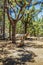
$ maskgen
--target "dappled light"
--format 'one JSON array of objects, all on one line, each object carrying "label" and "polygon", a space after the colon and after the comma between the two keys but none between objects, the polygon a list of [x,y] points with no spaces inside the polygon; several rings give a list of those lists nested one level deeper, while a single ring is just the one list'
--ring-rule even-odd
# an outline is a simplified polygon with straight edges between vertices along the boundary
[{"label": "dappled light", "polygon": [[0,0],[0,65],[43,65],[43,1],[41,0]]}]

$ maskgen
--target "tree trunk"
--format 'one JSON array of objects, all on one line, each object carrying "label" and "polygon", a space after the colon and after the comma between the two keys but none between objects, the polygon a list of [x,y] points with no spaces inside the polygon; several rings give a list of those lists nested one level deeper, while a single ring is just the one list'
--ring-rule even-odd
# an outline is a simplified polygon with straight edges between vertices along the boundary
[{"label": "tree trunk", "polygon": [[3,12],[3,39],[5,39],[5,3],[4,1]]},{"label": "tree trunk", "polygon": [[11,23],[9,23],[9,38],[11,41]]},{"label": "tree trunk", "polygon": [[14,43],[15,45],[16,41],[16,37],[15,39],[16,31],[16,22],[13,27],[12,25],[12,43]]},{"label": "tree trunk", "polygon": [[25,22],[25,35],[27,32],[27,22]]}]

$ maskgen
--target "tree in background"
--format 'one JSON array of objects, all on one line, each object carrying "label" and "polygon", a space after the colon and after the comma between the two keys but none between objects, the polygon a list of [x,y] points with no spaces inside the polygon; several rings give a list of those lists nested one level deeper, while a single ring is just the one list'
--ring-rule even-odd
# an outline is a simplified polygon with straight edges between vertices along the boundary
[{"label": "tree in background", "polygon": [[[8,15],[8,18],[12,26],[12,42],[15,43],[16,24],[22,17],[24,15],[24,11],[27,4],[26,1],[24,0],[23,1],[21,0],[21,1],[18,0],[17,2],[16,0],[12,0],[12,1],[10,1],[8,0],[8,2],[5,0],[5,2],[6,3],[5,6],[7,6],[7,7],[5,7],[6,8],[7,14]],[[15,17],[13,18],[10,16],[10,14],[9,14],[9,9],[12,9],[10,10],[11,13],[11,10],[13,10],[14,13],[15,13]],[[31,0],[28,3],[29,6],[31,2]],[[15,6],[13,7],[13,1]],[[17,9],[17,11],[15,11]],[[10,5],[9,4],[10,4]],[[16,4],[16,5],[15,4]],[[8,6],[9,5],[9,6]]]},{"label": "tree in background", "polygon": [[3,26],[2,31],[3,36],[2,34],[3,38],[4,40],[5,38],[5,10],[3,0],[0,0],[0,20]]},{"label": "tree in background", "polygon": [[[8,18],[12,26],[12,41],[13,43],[17,43],[15,41],[16,38],[15,38],[15,33],[16,33],[16,25],[18,21],[21,20],[21,18],[26,15],[24,15],[25,13],[26,8],[28,7],[28,11],[30,6],[38,4],[38,3],[42,3],[42,2],[34,2],[34,3],[32,3],[32,0],[27,1],[27,0],[24,0],[23,1],[22,0],[20,1],[20,0],[17,1],[17,0],[8,0],[8,1],[6,0],[4,2],[5,3],[5,9],[7,13]],[[12,14],[11,12],[13,12],[13,15]],[[14,15],[14,16],[13,16]]]},{"label": "tree in background", "polygon": [[[34,18],[41,12],[41,9],[37,9],[37,11],[33,5],[31,9],[28,9],[30,10],[26,12],[26,16],[21,19],[21,20],[24,25],[24,27],[25,35],[27,31],[31,34],[33,35],[33,33],[35,37],[36,35],[35,36],[35,31],[34,27],[33,22],[35,22]],[[27,29],[28,27],[28,31]]]}]

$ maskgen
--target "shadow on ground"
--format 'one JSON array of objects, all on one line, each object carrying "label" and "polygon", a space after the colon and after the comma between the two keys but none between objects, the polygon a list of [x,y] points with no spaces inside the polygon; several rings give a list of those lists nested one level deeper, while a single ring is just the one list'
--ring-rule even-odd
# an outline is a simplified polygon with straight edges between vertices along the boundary
[{"label": "shadow on ground", "polygon": [[[9,51],[8,53],[7,50],[10,50],[8,49],[5,50],[7,51],[4,50],[2,50],[6,47],[7,48],[10,48],[11,51],[11,49],[14,50],[16,50],[17,51],[13,52],[12,51],[12,55],[13,53],[17,52],[15,53],[18,53],[16,57],[12,57],[13,55],[9,57],[4,57],[4,59],[2,58],[0,59],[1,61],[0,62],[4,63],[2,64],[5,65],[26,65],[26,62],[33,62],[31,63],[35,62],[34,57],[36,57],[35,53],[31,51],[27,50],[29,51],[25,50],[25,45],[22,47],[18,49],[17,50],[15,49],[17,48],[15,47],[14,49],[14,45],[9,43],[10,44],[2,44],[1,43],[0,48],[3,48],[1,51],[2,55],[1,53],[2,57],[4,55],[6,55],[4,56],[9,55]],[[31,47],[35,45],[33,43],[29,44],[31,43],[27,43],[26,46],[26,47],[30,47],[31,45]]]},{"label": "shadow on ground", "polygon": [[17,52],[19,52],[18,56],[20,57],[13,58],[15,57],[4,58],[3,62],[2,60],[3,64],[4,65],[26,65],[26,62],[33,62],[31,63],[35,62],[34,57],[36,57],[35,53],[34,53],[31,51],[27,51],[23,49],[24,50],[20,49],[22,50],[17,50]]}]

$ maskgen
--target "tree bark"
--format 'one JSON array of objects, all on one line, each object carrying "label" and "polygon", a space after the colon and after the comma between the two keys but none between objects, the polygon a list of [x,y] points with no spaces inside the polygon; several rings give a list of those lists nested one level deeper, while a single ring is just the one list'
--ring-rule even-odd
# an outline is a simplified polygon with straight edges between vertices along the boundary
[{"label": "tree bark", "polygon": [[5,2],[4,0],[3,11],[3,39],[5,39]]},{"label": "tree bark", "polygon": [[9,38],[11,41],[11,23],[9,21]]},{"label": "tree bark", "polygon": [[16,22],[13,27],[12,25],[12,43],[14,43],[15,45],[16,41],[16,36],[15,38],[16,32]]},{"label": "tree bark", "polygon": [[27,22],[25,22],[25,35],[27,32]]}]

